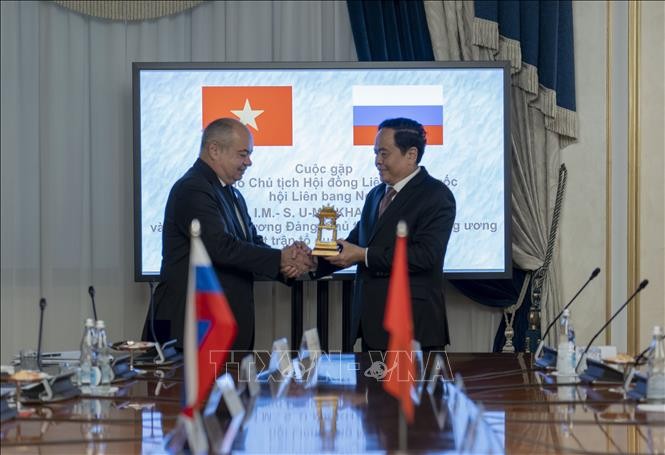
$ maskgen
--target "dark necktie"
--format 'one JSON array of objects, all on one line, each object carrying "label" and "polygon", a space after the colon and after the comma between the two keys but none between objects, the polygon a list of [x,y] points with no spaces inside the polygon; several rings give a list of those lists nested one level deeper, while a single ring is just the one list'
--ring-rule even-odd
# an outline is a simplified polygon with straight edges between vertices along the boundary
[{"label": "dark necktie", "polygon": [[380,218],[386,209],[390,204],[395,196],[397,192],[396,191],[393,187],[388,187],[388,189],[384,195],[383,199],[381,200],[379,208],[378,217]]},{"label": "dark necktie", "polygon": [[233,214],[232,214],[238,223],[238,227],[240,227],[240,232],[246,240],[247,236],[245,229],[245,224],[242,218],[242,213],[231,185],[226,185],[222,187],[223,193],[227,200],[230,204],[233,211]]}]

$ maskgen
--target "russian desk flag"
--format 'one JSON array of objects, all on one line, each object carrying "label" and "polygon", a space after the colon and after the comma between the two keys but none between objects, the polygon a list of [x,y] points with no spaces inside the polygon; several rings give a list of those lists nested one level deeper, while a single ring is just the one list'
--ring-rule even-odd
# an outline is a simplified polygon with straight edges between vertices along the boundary
[{"label": "russian desk flag", "polygon": [[226,356],[225,351],[229,351],[237,333],[237,324],[211,264],[210,259],[200,238],[200,225],[198,220],[193,219],[191,227],[190,265],[187,292],[184,337],[183,343],[184,353],[186,404],[182,414],[190,416],[202,407],[218,374],[218,369],[223,367]]},{"label": "russian desk flag", "polygon": [[376,86],[353,86],[352,91],[353,113],[353,145],[373,145],[377,131],[378,126],[383,120],[400,117],[409,118],[422,124],[426,131],[427,145],[443,145],[443,94],[442,87],[437,85],[392,85]]}]

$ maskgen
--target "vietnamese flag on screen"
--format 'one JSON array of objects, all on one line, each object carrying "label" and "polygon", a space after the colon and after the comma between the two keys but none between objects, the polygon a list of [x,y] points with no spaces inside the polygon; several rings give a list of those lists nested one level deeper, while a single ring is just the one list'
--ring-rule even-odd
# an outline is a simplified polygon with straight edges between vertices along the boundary
[{"label": "vietnamese flag on screen", "polygon": [[384,120],[392,118],[403,117],[412,119],[423,125],[426,131],[427,145],[443,145],[443,95],[441,86],[421,85],[388,85],[384,86],[354,86],[352,90],[353,112],[353,145],[373,145],[379,124]]},{"label": "vietnamese flag on screen", "polygon": [[255,146],[288,146],[293,145],[292,122],[292,86],[203,86],[202,91],[202,118],[203,128],[213,121],[221,117],[235,118],[247,125],[253,135]]}]

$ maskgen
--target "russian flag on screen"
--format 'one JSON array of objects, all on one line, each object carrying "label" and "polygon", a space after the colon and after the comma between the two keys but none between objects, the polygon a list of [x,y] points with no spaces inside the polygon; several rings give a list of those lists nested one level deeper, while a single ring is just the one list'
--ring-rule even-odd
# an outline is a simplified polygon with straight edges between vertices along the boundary
[{"label": "russian flag on screen", "polygon": [[[190,261],[186,306],[184,336],[183,342],[185,370],[186,406],[183,412],[187,415],[199,409],[205,401],[219,370],[222,366],[237,334],[237,324],[213,268],[209,257],[199,236],[193,233],[191,240]],[[193,220],[191,229],[196,233],[195,224],[198,225],[198,220]]]},{"label": "russian flag on screen", "polygon": [[443,145],[443,97],[442,86],[434,85],[387,85],[383,86],[354,86],[352,90],[353,112],[353,145],[373,145],[378,126],[382,121],[390,118],[405,117],[415,120],[422,124],[427,132],[427,145]]}]

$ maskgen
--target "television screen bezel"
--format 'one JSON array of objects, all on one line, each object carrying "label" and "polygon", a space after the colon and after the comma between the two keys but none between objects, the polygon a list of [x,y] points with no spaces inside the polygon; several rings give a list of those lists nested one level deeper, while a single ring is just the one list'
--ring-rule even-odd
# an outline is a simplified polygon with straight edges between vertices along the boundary
[{"label": "television screen bezel", "polygon": [[[490,68],[503,70],[504,130],[504,251],[504,271],[476,272],[444,272],[445,279],[512,279],[512,249],[511,230],[512,220],[511,197],[511,167],[510,112],[510,87],[511,77],[509,61],[475,61],[471,62],[451,61],[428,61],[426,62],[132,62],[132,69],[133,186],[134,282],[152,282],[159,281],[159,274],[144,274],[142,265],[141,172],[141,146],[140,75],[141,71],[162,70],[169,71],[176,70],[271,70],[295,70],[320,69],[324,70],[347,69],[427,69],[433,68],[450,69],[477,69]],[[332,275],[332,280],[349,280],[354,278],[355,273],[341,271]]]}]

